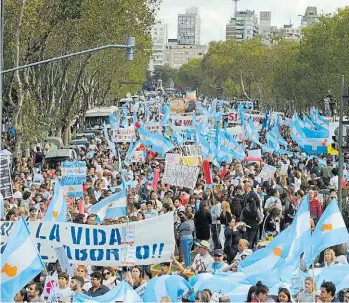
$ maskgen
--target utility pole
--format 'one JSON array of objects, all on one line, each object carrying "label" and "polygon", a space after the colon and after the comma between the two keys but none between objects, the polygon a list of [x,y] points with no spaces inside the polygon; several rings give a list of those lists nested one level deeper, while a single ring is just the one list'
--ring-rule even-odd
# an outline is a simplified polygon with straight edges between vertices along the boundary
[{"label": "utility pole", "polygon": [[[338,195],[339,207],[342,211],[343,202],[342,185],[343,174],[344,156],[344,152],[349,150],[349,121],[343,121],[344,111],[344,102],[349,103],[349,96],[344,95],[345,84],[344,77],[342,74],[341,79],[340,101],[339,124],[339,128],[338,132],[339,136],[338,141],[339,148],[338,171]],[[343,142],[343,136],[347,137],[346,138],[345,142]]]}]

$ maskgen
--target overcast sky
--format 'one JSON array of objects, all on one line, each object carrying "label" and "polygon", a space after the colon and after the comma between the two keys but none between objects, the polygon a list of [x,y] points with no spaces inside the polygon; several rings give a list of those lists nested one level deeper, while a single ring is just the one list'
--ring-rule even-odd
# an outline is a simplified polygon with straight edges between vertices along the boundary
[{"label": "overcast sky", "polygon": [[[177,38],[177,17],[179,13],[185,13],[185,9],[194,6],[198,7],[201,19],[201,43],[207,43],[213,40],[225,40],[225,27],[234,10],[233,0],[162,0],[161,8],[157,18],[169,25],[169,38]],[[291,22],[296,26],[299,26],[301,17],[297,16],[304,14],[307,6],[316,6],[319,14],[334,13],[339,7],[344,7],[349,4],[348,0],[240,0],[238,3],[238,10],[245,10],[247,9],[254,10],[259,18],[259,12],[264,10],[272,12],[272,25],[282,26]]]}]

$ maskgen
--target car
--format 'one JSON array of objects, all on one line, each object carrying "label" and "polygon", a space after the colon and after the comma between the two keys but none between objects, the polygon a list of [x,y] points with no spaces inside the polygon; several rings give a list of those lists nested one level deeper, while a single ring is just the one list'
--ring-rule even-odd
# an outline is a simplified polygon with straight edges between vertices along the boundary
[{"label": "car", "polygon": [[86,139],[90,142],[97,137],[96,136],[93,132],[89,133],[80,133],[75,135],[72,139],[75,140],[81,140]]},{"label": "car", "polygon": [[69,141],[69,145],[83,145],[87,148],[89,147],[90,143],[86,138],[81,138],[83,139],[76,139]]},{"label": "car", "polygon": [[49,151],[46,155],[44,159],[44,164],[49,165],[47,166],[51,169],[56,169],[58,165],[59,164],[64,161],[76,161],[78,158],[76,151],[73,149],[60,149],[53,151]]}]

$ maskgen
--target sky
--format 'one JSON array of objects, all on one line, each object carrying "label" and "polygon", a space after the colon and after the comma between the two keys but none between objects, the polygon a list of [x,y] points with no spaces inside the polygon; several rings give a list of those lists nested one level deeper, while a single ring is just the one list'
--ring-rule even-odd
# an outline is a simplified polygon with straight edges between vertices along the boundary
[{"label": "sky", "polygon": [[[158,16],[159,20],[168,25],[169,38],[177,38],[177,17],[179,13],[185,13],[186,8],[194,6],[198,7],[201,20],[201,44],[206,44],[211,41],[225,40],[225,27],[234,11],[234,5],[233,0],[162,0],[162,2]],[[300,26],[301,17],[297,15],[304,15],[307,6],[316,6],[318,10],[318,14],[323,14],[334,13],[338,8],[342,8],[349,4],[348,0],[258,0],[240,0],[238,3],[238,10],[254,10],[258,17],[260,11],[272,11],[272,25],[281,27],[285,24],[290,24],[290,22],[296,26]]]}]

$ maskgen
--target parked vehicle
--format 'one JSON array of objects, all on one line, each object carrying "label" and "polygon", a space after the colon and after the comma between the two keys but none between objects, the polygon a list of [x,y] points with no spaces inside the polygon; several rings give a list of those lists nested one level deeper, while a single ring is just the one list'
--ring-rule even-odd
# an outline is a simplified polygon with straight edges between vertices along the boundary
[{"label": "parked vehicle", "polygon": [[76,151],[73,149],[59,149],[54,151],[49,151],[46,155],[44,159],[44,164],[49,165],[47,166],[51,169],[56,169],[58,165],[59,164],[64,161],[68,161],[77,160],[78,158]]}]

